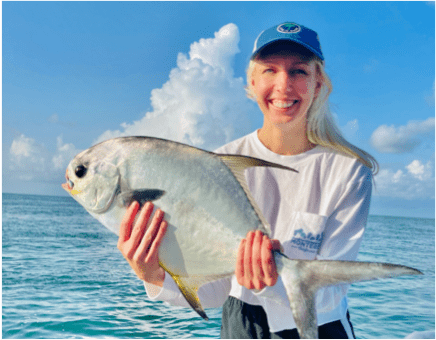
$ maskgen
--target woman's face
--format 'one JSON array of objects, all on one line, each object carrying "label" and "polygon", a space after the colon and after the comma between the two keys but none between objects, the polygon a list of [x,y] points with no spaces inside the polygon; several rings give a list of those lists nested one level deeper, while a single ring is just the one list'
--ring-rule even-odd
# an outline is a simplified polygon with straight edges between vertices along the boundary
[{"label": "woman's face", "polygon": [[306,119],[308,110],[313,102],[321,86],[315,62],[306,60],[296,55],[277,54],[268,56],[260,60],[256,60],[251,78],[251,88],[256,97],[256,101],[264,115],[265,123],[272,124],[282,129],[297,128],[306,130]]}]

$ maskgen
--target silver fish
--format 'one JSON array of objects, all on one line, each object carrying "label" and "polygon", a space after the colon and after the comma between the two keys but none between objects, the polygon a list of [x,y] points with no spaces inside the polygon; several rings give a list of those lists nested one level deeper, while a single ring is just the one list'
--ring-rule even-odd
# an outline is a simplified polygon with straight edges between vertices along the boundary
[{"label": "silver fish", "polygon": [[[135,200],[142,204],[149,200],[166,213],[165,217],[169,225],[159,251],[160,264],[175,281],[187,301],[200,316],[207,319],[197,295],[198,288],[203,284],[225,277],[230,277],[234,274],[238,245],[250,230],[259,230],[270,236],[270,229],[251,195],[245,180],[244,169],[255,166],[266,166],[288,171],[290,176],[298,176],[296,170],[262,160],[238,155],[217,154],[167,140],[145,137],[124,137],[105,141],[78,154],[69,164],[66,174],[67,183],[63,184],[64,189],[93,216],[114,233],[118,234],[121,221],[129,204]],[[423,274],[416,269],[391,264],[338,261],[291,260],[276,250],[274,256],[278,271],[284,284],[300,338],[316,338],[318,334],[315,306],[315,296],[318,289],[325,286],[404,275]]]}]

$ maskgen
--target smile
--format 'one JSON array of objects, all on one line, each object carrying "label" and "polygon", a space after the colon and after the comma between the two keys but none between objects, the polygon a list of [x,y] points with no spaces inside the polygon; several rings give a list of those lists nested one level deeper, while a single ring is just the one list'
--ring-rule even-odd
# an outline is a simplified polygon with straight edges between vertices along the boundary
[{"label": "smile", "polygon": [[272,103],[272,105],[278,108],[289,108],[298,102],[298,100],[289,101],[285,101],[273,100]]}]

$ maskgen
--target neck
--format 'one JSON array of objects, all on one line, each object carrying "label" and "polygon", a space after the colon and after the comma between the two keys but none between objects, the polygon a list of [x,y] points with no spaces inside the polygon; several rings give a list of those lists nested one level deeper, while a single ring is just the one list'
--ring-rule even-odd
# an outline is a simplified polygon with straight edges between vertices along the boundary
[{"label": "neck", "polygon": [[281,155],[295,155],[303,153],[312,149],[317,145],[313,144],[308,140],[306,132],[285,131],[275,127],[269,127],[264,125],[258,132],[258,138],[266,148],[275,153]]}]

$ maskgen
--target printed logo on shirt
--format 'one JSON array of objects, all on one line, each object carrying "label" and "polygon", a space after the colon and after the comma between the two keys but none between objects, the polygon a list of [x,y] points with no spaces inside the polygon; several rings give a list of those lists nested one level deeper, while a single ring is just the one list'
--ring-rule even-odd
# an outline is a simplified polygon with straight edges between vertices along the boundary
[{"label": "printed logo on shirt", "polygon": [[323,239],[324,233],[322,232],[316,235],[314,235],[311,233],[306,234],[303,229],[299,229],[294,231],[294,235],[291,241],[292,247],[295,247],[302,251],[307,252],[312,252],[310,253],[316,252],[319,248]]}]

